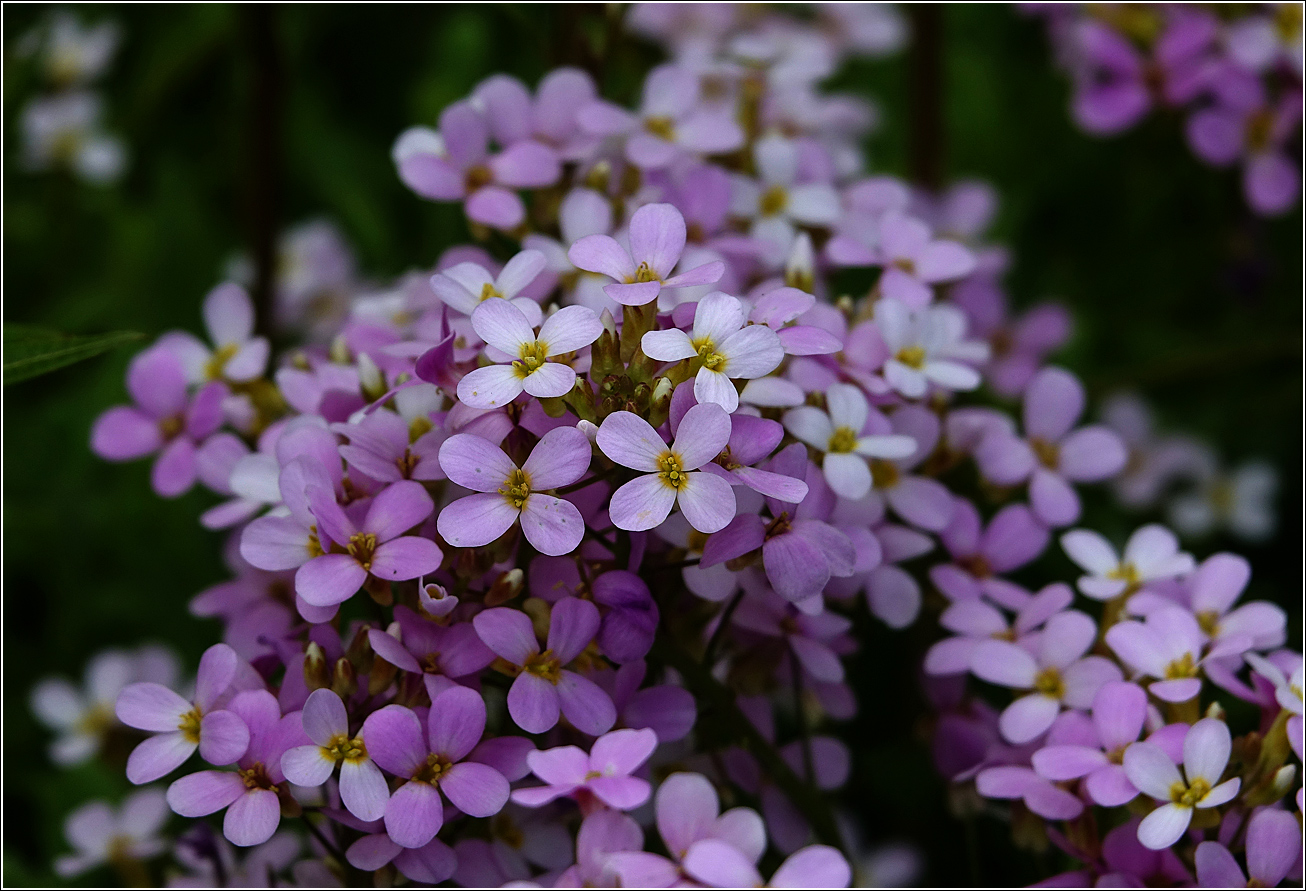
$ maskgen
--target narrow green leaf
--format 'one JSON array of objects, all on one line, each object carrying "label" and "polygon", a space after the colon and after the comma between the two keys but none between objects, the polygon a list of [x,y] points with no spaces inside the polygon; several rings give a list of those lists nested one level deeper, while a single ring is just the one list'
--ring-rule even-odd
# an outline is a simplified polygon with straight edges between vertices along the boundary
[{"label": "narrow green leaf", "polygon": [[142,339],[143,335],[137,332],[123,331],[97,335],[67,335],[46,329],[27,325],[5,324],[3,328],[3,381],[5,385],[37,376],[97,355],[127,343]]}]

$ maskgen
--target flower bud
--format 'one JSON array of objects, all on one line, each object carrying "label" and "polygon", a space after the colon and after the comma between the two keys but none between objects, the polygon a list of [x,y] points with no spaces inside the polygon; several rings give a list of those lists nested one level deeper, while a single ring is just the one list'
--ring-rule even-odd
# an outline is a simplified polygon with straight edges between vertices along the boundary
[{"label": "flower bud", "polygon": [[331,685],[331,673],[326,661],[325,653],[316,642],[310,642],[305,652],[303,667],[304,675],[307,687],[311,692]]}]

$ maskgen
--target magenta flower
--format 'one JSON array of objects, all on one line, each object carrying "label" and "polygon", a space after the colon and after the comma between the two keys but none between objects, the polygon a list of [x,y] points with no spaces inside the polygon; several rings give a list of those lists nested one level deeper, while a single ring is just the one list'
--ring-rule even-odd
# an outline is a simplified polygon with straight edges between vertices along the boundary
[{"label": "magenta flower", "polygon": [[523,392],[540,398],[564,396],[576,382],[576,373],[568,364],[548,360],[577,351],[593,342],[602,332],[603,326],[592,310],[581,306],[564,307],[545,320],[537,337],[526,315],[512,303],[497,297],[481,302],[471,316],[473,327],[487,345],[507,357],[518,357],[504,364],[483,366],[469,373],[458,383],[459,400],[474,408],[491,409],[506,405]]},{"label": "magenta flower", "polygon": [[112,407],[96,419],[91,436],[92,451],[110,461],[128,461],[158,452],[151,474],[152,488],[162,497],[173,498],[185,493],[194,484],[197,473],[196,451],[199,444],[216,431],[222,422],[222,402],[228,391],[222,383],[215,381],[201,388],[192,398],[188,398],[186,373],[180,359],[165,345],[157,345],[135,356],[127,370],[127,387],[136,405]]},{"label": "magenta flower", "polygon": [[440,462],[451,481],[480,493],[457,500],[443,509],[438,520],[438,529],[444,540],[457,547],[481,547],[499,538],[520,519],[523,533],[532,546],[546,555],[558,556],[570,553],[579,545],[585,530],[584,518],[570,501],[543,492],[578,481],[587,472],[593,449],[584,434],[572,427],[558,427],[544,434],[520,469],[500,448],[474,434],[457,434],[446,440],[440,451]]},{"label": "magenta flower", "polygon": [[610,236],[602,234],[589,235],[575,242],[568,251],[568,256],[576,268],[609,276],[617,283],[604,286],[605,293],[620,305],[642,306],[656,299],[663,288],[676,288],[715,283],[724,274],[725,266],[721,261],[712,261],[673,276],[672,272],[681,258],[686,243],[686,226],[680,211],[670,204],[649,204],[636,210],[629,222],[629,251]]},{"label": "magenta flower", "polygon": [[438,134],[425,130],[410,130],[401,137],[393,150],[400,177],[408,187],[423,197],[439,201],[464,201],[468,219],[494,228],[508,230],[516,227],[525,219],[525,206],[514,189],[546,187],[556,182],[562,172],[559,158],[553,150],[535,140],[523,139],[492,155],[489,151],[490,132],[486,118],[465,100],[446,107],[440,116]]},{"label": "magenta flower", "polygon": [[1085,656],[1096,638],[1096,625],[1086,614],[1068,610],[1048,620],[1040,636],[1036,656],[1014,643],[1001,640],[982,641],[975,649],[972,660],[972,673],[991,683],[1027,691],[1003,711],[999,725],[1004,737],[1015,744],[1030,742],[1049,729],[1064,705],[1076,709],[1090,708],[1098,689],[1105,683],[1122,679],[1120,671],[1111,661],[1099,656]]},{"label": "magenta flower", "polygon": [[745,134],[728,109],[713,107],[700,101],[700,78],[690,68],[668,63],[653,69],[645,79],[640,112],[633,114],[618,106],[600,100],[583,107],[578,112],[579,125],[587,132],[597,136],[625,135],[626,157],[640,168],[663,168],[686,154],[718,154],[732,151],[744,144]]},{"label": "magenta flower", "polygon": [[159,834],[167,820],[168,808],[164,793],[155,787],[137,791],[127,797],[118,809],[102,801],[92,801],[72,812],[64,823],[64,835],[77,853],[59,856],[54,863],[55,872],[62,877],[75,876],[117,859],[147,860],[167,850],[169,842]]},{"label": "magenta flower", "polygon": [[590,602],[569,597],[556,602],[552,608],[546,649],[541,653],[529,616],[519,610],[506,608],[489,609],[476,615],[472,622],[479,637],[494,653],[520,670],[507,696],[509,713],[517,724],[529,733],[543,733],[556,726],[560,713],[581,732],[596,736],[610,729],[616,720],[615,708],[606,693],[591,681],[564,667],[579,655],[594,639],[599,630],[600,620],[597,608]]},{"label": "magenta flower", "polygon": [[296,592],[313,606],[328,607],[347,601],[371,578],[386,582],[417,578],[438,569],[442,558],[441,550],[432,540],[404,533],[428,517],[433,509],[433,502],[420,483],[404,480],[390,485],[374,498],[361,524],[356,525],[339,506],[330,490],[314,487],[307,492],[321,540],[333,542],[333,549],[308,561],[296,573]]},{"label": "magenta flower", "polygon": [[1278,887],[1300,862],[1302,847],[1301,827],[1290,812],[1265,808],[1254,813],[1249,820],[1245,843],[1247,870],[1246,875],[1227,848],[1219,842],[1203,841],[1194,854],[1198,883],[1202,887]]},{"label": "magenta flower", "polygon": [[850,384],[833,384],[825,391],[828,413],[812,406],[803,406],[789,410],[783,417],[784,426],[793,435],[823,454],[822,469],[831,488],[843,497],[856,500],[865,496],[872,487],[872,469],[867,459],[885,459],[906,458],[917,452],[917,442],[909,436],[892,434],[888,419],[877,410],[872,409],[860,388]]},{"label": "magenta flower", "polygon": [[389,797],[389,790],[379,768],[370,760],[363,738],[350,734],[348,716],[344,704],[338,695],[329,689],[319,689],[310,694],[302,712],[303,729],[313,744],[289,749],[283,755],[281,763],[284,774],[291,783],[307,787],[320,786],[330,778],[336,766],[340,766],[339,791],[343,805],[360,820],[371,821],[383,818]]},{"label": "magenta flower", "polygon": [[1148,849],[1157,850],[1169,847],[1179,840],[1190,824],[1194,808],[1213,808],[1232,800],[1238,792],[1241,780],[1235,777],[1225,782],[1219,782],[1231,754],[1231,738],[1227,725],[1219,719],[1204,718],[1190,728],[1183,742],[1183,775],[1165,751],[1153,743],[1144,741],[1131,744],[1124,753],[1123,766],[1130,782],[1143,793],[1165,803],[1148,814],[1138,827],[1138,838]]},{"label": "magenta flower", "polygon": [[520,789],[512,793],[513,802],[530,807],[540,807],[562,796],[577,798],[586,813],[592,811],[594,799],[618,810],[632,810],[647,801],[651,790],[648,781],[630,775],[650,757],[658,743],[657,735],[650,729],[619,729],[596,738],[588,755],[578,747],[568,746],[530,752],[526,757],[532,772],[547,785]]},{"label": "magenta flower", "polygon": [[509,783],[499,771],[483,763],[465,760],[483,736],[487,711],[479,693],[464,687],[452,686],[432,700],[425,734],[419,717],[404,706],[388,705],[369,715],[361,731],[368,753],[380,767],[403,781],[385,807],[385,827],[392,841],[406,848],[422,848],[433,839],[444,821],[441,791],[456,808],[473,817],[488,817],[500,811],[509,798]]},{"label": "magenta flower", "polygon": [[661,783],[655,797],[656,823],[670,858],[638,850],[611,856],[610,865],[621,881],[622,887],[672,887],[682,880],[682,864],[696,844],[713,838],[729,845],[754,865],[765,851],[767,839],[765,825],[756,811],[745,807],[732,808],[722,815],[717,793],[711,783],[699,773],[674,773]]},{"label": "magenta flower", "polygon": [[1036,516],[1050,527],[1064,526],[1076,521],[1080,513],[1080,502],[1072,483],[1098,482],[1111,477],[1123,468],[1128,457],[1122,441],[1114,431],[1098,424],[1071,431],[1084,409],[1085,395],[1081,383],[1069,372],[1049,366],[1033,377],[1025,391],[1023,413],[1025,436],[1023,440],[1010,433],[995,432],[984,438],[974,455],[985,478],[999,485],[1013,485],[1028,479],[1030,502]]},{"label": "magenta flower", "polygon": [[738,392],[731,380],[763,377],[775,369],[784,358],[784,347],[775,332],[763,325],[747,325],[743,304],[735,297],[716,291],[703,298],[696,306],[692,331],[688,334],[679,328],[646,332],[642,339],[642,350],[652,359],[667,362],[696,359],[698,364],[693,391],[698,403],[715,403],[732,414],[739,406]]},{"label": "magenta flower", "polygon": [[236,677],[240,661],[234,650],[224,644],[216,644],[204,652],[198,669],[194,701],[189,701],[159,683],[141,682],[128,685],[117,698],[116,714],[124,724],[155,734],[138,745],[129,757],[126,772],[131,783],[142,784],[161,778],[182,764],[198,748],[205,761],[217,765],[229,764],[241,757],[251,740],[251,731],[238,713],[220,705]]},{"label": "magenta flower", "polygon": [[1083,777],[1085,793],[1096,803],[1105,807],[1114,807],[1127,803],[1138,794],[1121,764],[1126,748],[1138,740],[1148,716],[1147,694],[1137,685],[1121,681],[1111,681],[1101,686],[1093,698],[1092,719],[1097,745],[1064,744],[1048,745],[1032,754],[1032,764],[1040,776],[1058,783]]},{"label": "magenta flower", "polygon": [[173,811],[184,817],[200,817],[228,808],[224,820],[224,836],[238,846],[259,845],[271,838],[279,824],[281,816],[281,796],[290,794],[280,764],[286,750],[309,741],[303,730],[300,712],[283,715],[274,695],[262,690],[251,690],[236,694],[228,707],[249,729],[249,745],[238,761],[236,771],[204,771],[177,779],[168,789],[167,800]]},{"label": "magenta flower", "polygon": [[735,515],[735,497],[730,485],[719,477],[697,470],[716,457],[728,444],[731,428],[729,415],[718,405],[708,403],[695,406],[685,413],[675,441],[669,448],[647,421],[631,412],[616,411],[605,418],[597,433],[597,445],[608,458],[621,465],[645,473],[620,487],[612,496],[609,511],[613,524],[628,531],[645,531],[661,524],[677,504],[694,529],[709,534],[724,528]]}]

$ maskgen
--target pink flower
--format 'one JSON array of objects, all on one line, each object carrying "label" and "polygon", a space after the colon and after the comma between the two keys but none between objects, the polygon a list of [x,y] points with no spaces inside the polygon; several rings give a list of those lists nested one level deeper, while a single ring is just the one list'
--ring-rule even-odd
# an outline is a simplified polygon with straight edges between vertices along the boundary
[{"label": "pink flower", "polygon": [[631,217],[629,227],[630,250],[625,248],[613,238],[604,234],[589,235],[575,242],[568,251],[568,257],[577,268],[606,275],[617,283],[604,286],[605,293],[619,304],[641,306],[657,298],[662,289],[711,284],[719,280],[725,271],[724,262],[713,261],[673,276],[672,271],[680,260],[686,241],[685,221],[679,210],[668,204],[649,204],[638,209]]},{"label": "pink flower", "polygon": [[537,337],[525,314],[512,303],[496,297],[482,302],[471,315],[472,326],[488,346],[499,352],[494,358],[507,357],[508,364],[490,365],[473,370],[458,383],[458,399],[473,408],[490,409],[506,405],[523,392],[539,398],[563,396],[571,390],[576,380],[576,372],[565,363],[548,360],[579,350],[593,342],[602,333],[603,325],[591,309],[579,306],[564,307],[545,320]]},{"label": "pink flower", "polygon": [[481,547],[502,536],[520,518],[523,534],[538,551],[554,557],[572,552],[582,540],[585,527],[583,516],[571,502],[543,492],[578,481],[588,470],[592,447],[583,433],[573,427],[560,427],[545,434],[519,469],[500,448],[474,434],[456,434],[445,441],[440,450],[440,462],[451,481],[480,493],[457,500],[442,510],[437,525],[443,539],[456,547]]},{"label": "pink flower", "polygon": [[1125,750],[1123,765],[1130,782],[1143,793],[1165,803],[1151,812],[1138,827],[1138,838],[1148,849],[1157,850],[1169,847],[1180,839],[1189,826],[1194,808],[1213,808],[1232,800],[1238,792],[1241,781],[1238,777],[1219,783],[1231,754],[1231,737],[1227,725],[1219,719],[1207,718],[1199,721],[1190,728],[1183,742],[1183,775],[1161,748],[1150,742],[1135,742]]},{"label": "pink flower", "polygon": [[346,708],[339,696],[329,689],[319,689],[310,694],[302,712],[303,729],[313,744],[289,749],[282,757],[282,769],[287,779],[298,786],[317,787],[329,779],[336,766],[340,766],[339,789],[342,803],[360,820],[369,821],[382,819],[390,796],[384,777],[369,756],[363,737],[350,735]]},{"label": "pink flower", "polygon": [[730,432],[730,417],[720,406],[708,403],[695,406],[685,413],[675,441],[669,448],[647,421],[631,412],[620,411],[607,415],[598,431],[597,444],[606,456],[617,463],[645,473],[613,492],[609,510],[612,521],[618,528],[634,531],[648,530],[660,525],[677,504],[691,525],[700,532],[713,533],[725,527],[735,515],[735,497],[730,485],[719,477],[697,470],[716,457],[728,443]]},{"label": "pink flower", "polygon": [[539,807],[563,796],[576,797],[588,813],[595,799],[616,810],[631,810],[643,804],[649,797],[650,787],[647,781],[630,775],[647,760],[657,746],[657,735],[650,729],[619,729],[596,738],[589,755],[574,745],[527,753],[527,761],[535,775],[547,785],[516,790],[512,796],[514,802],[531,807]]}]

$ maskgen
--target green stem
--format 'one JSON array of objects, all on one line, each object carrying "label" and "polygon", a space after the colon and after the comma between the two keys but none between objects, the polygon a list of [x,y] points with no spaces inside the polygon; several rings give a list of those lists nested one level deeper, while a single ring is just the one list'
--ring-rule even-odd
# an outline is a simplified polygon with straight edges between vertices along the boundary
[{"label": "green stem", "polygon": [[660,632],[655,640],[652,652],[654,656],[674,668],[682,677],[685,684],[700,702],[700,715],[710,711],[722,719],[722,725],[733,731],[736,742],[753,755],[761,765],[764,775],[782,791],[807,819],[820,842],[834,847],[847,854],[829,803],[821,793],[798,777],[770,742],[766,740],[739,707],[734,693],[721,684],[713,675],[676,644]]}]

